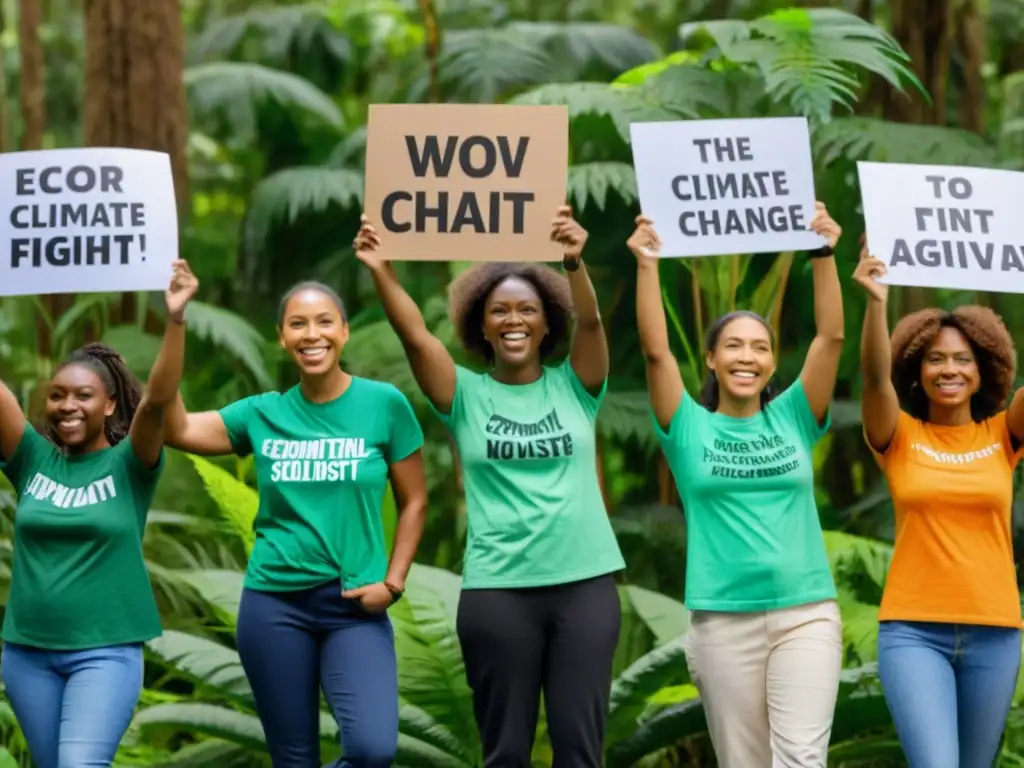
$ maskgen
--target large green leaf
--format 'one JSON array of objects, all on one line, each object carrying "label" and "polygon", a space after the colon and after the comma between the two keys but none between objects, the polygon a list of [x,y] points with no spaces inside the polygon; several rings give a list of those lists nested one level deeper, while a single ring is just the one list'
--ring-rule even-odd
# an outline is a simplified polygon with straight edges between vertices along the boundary
[{"label": "large green leaf", "polygon": [[237,618],[245,574],[239,571],[211,569],[180,572],[180,578],[194,589],[215,611],[227,625],[233,626]]},{"label": "large green leaf", "polygon": [[132,325],[117,325],[108,328],[101,338],[101,342],[110,346],[118,351],[122,356],[131,372],[142,380],[146,380],[158,355],[161,343],[160,337],[145,332],[136,326]]},{"label": "large green leaf", "polygon": [[207,459],[191,454],[186,454],[202,480],[207,491],[235,533],[243,541],[247,552],[251,552],[255,540],[254,521],[257,513],[259,500],[257,491]]},{"label": "large green leaf", "polygon": [[661,645],[677,640],[685,635],[689,628],[689,613],[684,604],[663,594],[634,585],[625,585],[622,590],[631,604],[634,611],[643,619],[654,635],[657,644]]},{"label": "large green leaf", "polygon": [[133,726],[143,731],[155,727],[170,727],[214,737],[254,750],[265,752],[266,748],[265,736],[258,716],[207,703],[190,702],[160,704],[141,710],[133,719]]},{"label": "large green leaf", "polygon": [[643,714],[649,709],[649,698],[664,688],[690,682],[684,648],[684,638],[680,637],[654,649],[636,661],[613,682],[609,703],[609,711],[607,729],[610,744],[626,738],[636,730]]},{"label": "large green leaf", "polygon": [[443,54],[439,65],[441,82],[447,92],[462,102],[483,103],[495,103],[511,89],[548,81],[552,68],[552,61],[541,40],[535,36],[510,27],[452,30],[445,33]]},{"label": "large green leaf", "polygon": [[184,70],[183,74],[193,118],[221,117],[227,121],[235,138],[240,142],[247,142],[256,137],[258,126],[258,110],[264,103],[272,103],[283,109],[308,115],[317,119],[340,132],[344,126],[343,114],[334,102],[314,85],[299,76],[253,63],[227,62],[212,62],[195,65]]},{"label": "large green leaf", "polygon": [[252,751],[233,743],[219,739],[211,738],[193,744],[189,744],[174,752],[170,757],[159,759],[153,763],[153,768],[251,768],[253,764],[253,755]]},{"label": "large green leaf", "polygon": [[399,659],[399,687],[402,698],[425,713],[455,736],[463,751],[457,757],[474,762],[479,743],[473,715],[471,692],[466,681],[464,664],[455,627],[460,579],[446,570],[415,564],[408,575],[406,595],[389,612],[395,627],[396,647]]},{"label": "large green leaf", "polygon": [[698,699],[692,699],[684,702],[666,707],[643,722],[630,737],[611,743],[606,750],[605,759],[606,768],[632,768],[644,757],[674,745],[683,739],[704,733],[708,730],[702,702]]},{"label": "large green leaf", "polygon": [[192,300],[186,309],[190,331],[229,353],[243,363],[261,388],[268,389],[273,388],[273,380],[267,367],[262,350],[263,339],[258,330],[248,321],[236,313],[224,308],[210,304]]},{"label": "large green leaf", "polygon": [[568,173],[568,196],[575,204],[578,211],[584,211],[589,203],[593,203],[602,212],[606,207],[608,192],[613,189],[627,205],[632,205],[638,198],[635,175],[632,166],[624,162],[595,161],[570,166]]},{"label": "large green leaf", "polygon": [[399,746],[395,764],[404,768],[470,768],[476,763],[476,756],[469,753],[466,744],[446,726],[421,709],[403,701],[400,706],[400,723]]},{"label": "large green leaf", "polygon": [[994,167],[999,165],[995,150],[978,135],[965,130],[940,126],[927,126],[892,122],[870,117],[850,117],[837,119],[826,125],[819,126],[811,136],[816,164],[820,166],[828,165],[838,159],[919,164],[962,165],[981,167]]},{"label": "large green leaf", "polygon": [[148,642],[146,647],[164,664],[194,683],[211,687],[217,694],[237,698],[248,702],[251,698],[251,689],[236,651],[206,638],[173,630],[165,630],[163,635]]}]

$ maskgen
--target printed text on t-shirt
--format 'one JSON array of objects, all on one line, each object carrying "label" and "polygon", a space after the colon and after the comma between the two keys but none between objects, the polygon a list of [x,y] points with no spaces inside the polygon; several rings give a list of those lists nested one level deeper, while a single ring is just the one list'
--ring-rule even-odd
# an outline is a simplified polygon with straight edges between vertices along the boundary
[{"label": "printed text on t-shirt", "polygon": [[36,473],[24,491],[24,496],[30,497],[43,501],[50,500],[53,505],[59,508],[75,508],[84,507],[104,502],[117,496],[113,477],[109,475],[82,487],[72,488],[57,482],[40,473]]},{"label": "printed text on t-shirt", "polygon": [[265,439],[260,449],[263,457],[271,459],[271,480],[276,483],[335,482],[356,480],[360,461],[371,457],[371,453],[367,450],[364,438],[322,438],[307,440]]},{"label": "printed text on t-shirt", "polygon": [[558,417],[557,410],[553,410],[540,421],[526,423],[518,422],[496,414],[492,415],[485,426],[487,436],[487,458],[491,460],[509,460],[558,458],[571,456],[573,452],[572,436],[566,432]]},{"label": "printed text on t-shirt", "polygon": [[942,464],[967,464],[983,458],[987,458],[1002,452],[1002,445],[998,442],[977,450],[960,453],[951,453],[938,451],[920,443],[912,443],[912,449],[927,456],[936,462]]},{"label": "printed text on t-shirt", "polygon": [[743,441],[727,440],[715,437],[712,447],[703,446],[703,462],[711,465],[711,476],[743,479],[755,479],[779,476],[793,471],[800,466],[799,459],[792,459],[798,449],[777,434],[762,434],[750,440]]}]

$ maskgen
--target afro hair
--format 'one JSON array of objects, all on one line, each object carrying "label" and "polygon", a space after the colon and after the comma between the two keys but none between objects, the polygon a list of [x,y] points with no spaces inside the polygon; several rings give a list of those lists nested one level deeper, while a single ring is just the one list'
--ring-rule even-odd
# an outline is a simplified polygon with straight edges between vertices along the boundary
[{"label": "afro hair", "polygon": [[982,422],[1004,408],[1016,378],[1016,353],[1011,336],[999,315],[989,308],[971,305],[959,307],[951,311],[934,308],[921,310],[904,317],[896,326],[892,334],[892,381],[902,407],[917,420],[928,420],[928,398],[920,385],[921,366],[925,353],[942,328],[955,328],[966,338],[974,354],[981,379],[980,389],[971,399],[972,419]]},{"label": "afro hair", "polygon": [[539,264],[496,262],[482,262],[462,272],[449,286],[449,316],[461,343],[467,351],[489,363],[493,362],[493,349],[483,334],[484,307],[488,298],[496,287],[508,278],[517,278],[531,284],[541,301],[549,330],[540,347],[541,360],[547,360],[569,339],[573,321],[572,299],[568,278],[550,268]]}]

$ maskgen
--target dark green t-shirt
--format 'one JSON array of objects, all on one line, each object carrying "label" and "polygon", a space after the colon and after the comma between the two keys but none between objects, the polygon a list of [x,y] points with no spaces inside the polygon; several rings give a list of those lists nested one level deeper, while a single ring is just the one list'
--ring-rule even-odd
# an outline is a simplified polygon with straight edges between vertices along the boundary
[{"label": "dark green t-shirt", "polygon": [[66,456],[30,426],[3,470],[17,491],[12,582],[2,633],[4,641],[51,650],[78,650],[145,641],[161,635],[161,623],[143,556],[142,542],[149,510],[164,463],[162,454],[158,467],[150,469],[137,459],[127,438],[114,447],[81,455]]},{"label": "dark green t-shirt", "polygon": [[305,399],[297,385],[283,393],[271,392],[242,399],[219,411],[237,455],[254,454],[259,498],[255,527],[256,540],[248,563],[245,587],[268,591],[303,590],[339,579],[345,590],[384,580],[387,564],[381,511],[390,465],[403,460],[423,446],[423,432],[407,398],[392,384],[354,377],[348,389],[337,399],[320,405]]}]

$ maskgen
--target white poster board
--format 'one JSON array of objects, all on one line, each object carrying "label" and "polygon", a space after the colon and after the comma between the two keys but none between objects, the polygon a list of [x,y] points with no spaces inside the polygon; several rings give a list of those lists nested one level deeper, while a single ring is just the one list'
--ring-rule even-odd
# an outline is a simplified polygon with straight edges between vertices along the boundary
[{"label": "white poster board", "polygon": [[813,169],[807,120],[801,117],[632,123],[630,127],[633,158],[641,210],[652,220],[662,242],[661,257],[686,257],[809,250],[823,247],[825,240],[807,228],[815,210]]},{"label": "white poster board", "polygon": [[178,255],[177,214],[170,160],[166,153],[133,149],[105,148],[76,148],[0,154],[0,296],[104,292],[165,291],[172,273],[171,263]]},{"label": "white poster board", "polygon": [[888,273],[883,282],[893,285],[1014,293],[1024,293],[1024,173],[1003,170],[966,167],[857,162],[868,246],[872,254],[887,264]]}]

